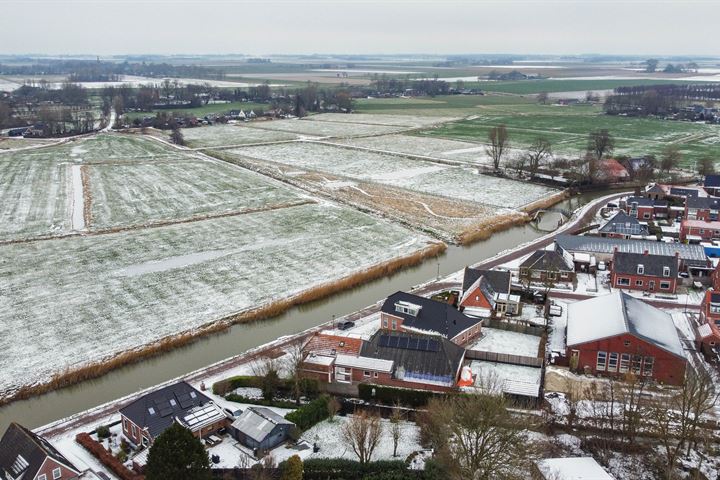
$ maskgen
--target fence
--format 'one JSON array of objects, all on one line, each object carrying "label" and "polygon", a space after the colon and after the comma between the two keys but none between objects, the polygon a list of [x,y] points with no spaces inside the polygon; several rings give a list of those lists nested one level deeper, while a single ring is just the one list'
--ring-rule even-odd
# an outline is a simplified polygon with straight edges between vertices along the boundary
[{"label": "fence", "polygon": [[532,325],[521,323],[513,323],[509,321],[492,318],[483,320],[483,325],[487,327],[509,331],[537,336],[542,336],[544,332],[544,326]]},{"label": "fence", "polygon": [[471,350],[467,350],[465,356],[466,359],[487,361],[501,363],[535,367],[542,367],[543,363],[543,358],[531,357],[501,353]]}]

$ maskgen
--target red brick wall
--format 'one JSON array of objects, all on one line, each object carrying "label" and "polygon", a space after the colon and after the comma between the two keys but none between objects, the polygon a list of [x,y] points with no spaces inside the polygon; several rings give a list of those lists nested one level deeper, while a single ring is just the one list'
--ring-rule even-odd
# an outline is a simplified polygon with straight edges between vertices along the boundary
[{"label": "red brick wall", "polygon": [[479,337],[481,331],[480,322],[474,326],[470,328],[465,330],[455,337],[451,339],[452,342],[460,346],[464,346],[470,343]]},{"label": "red brick wall", "polygon": [[[583,371],[586,366],[590,367],[591,374],[606,375],[623,375],[619,372],[620,360],[620,354],[626,353],[631,355],[631,363],[630,367],[632,370],[632,355],[638,355],[654,357],[654,363],[651,378],[666,384],[679,385],[683,383],[686,364],[686,360],[676,356],[640,339],[629,334],[625,334],[614,337],[574,346],[568,346],[567,351],[568,358],[572,358],[573,350],[578,350],[579,354],[577,366],[577,371]],[[598,351],[608,352],[608,357],[610,352],[618,353],[618,372],[603,371],[599,372],[596,370],[597,356]],[[625,341],[629,341],[629,345],[625,346]]]},{"label": "red brick wall", "polygon": [[[123,434],[136,445],[142,445],[142,429],[136,425],[129,419],[123,415],[121,415],[122,423]],[[132,425],[135,425],[135,436],[132,431]],[[148,436],[148,439],[151,444],[151,440]]]},{"label": "red brick wall", "polygon": [[[637,214],[636,218],[640,220],[646,220],[654,218],[654,207],[638,206],[636,210],[637,210]],[[631,205],[626,205],[626,213],[630,214],[631,209]],[[649,215],[646,218],[645,215]]]},{"label": "red brick wall", "polygon": [[[403,318],[401,317],[385,313],[386,312],[381,312],[381,328],[390,331],[405,331],[402,327],[403,323]],[[393,320],[397,321],[396,322],[396,328],[397,329],[393,330]],[[385,327],[385,323],[387,320],[387,327]]]},{"label": "red brick wall", "polygon": [[78,478],[77,474],[71,470],[53,460],[52,458],[47,457],[45,461],[41,466],[34,478],[36,478],[43,474],[46,475],[47,480],[53,480],[53,477],[52,473],[54,469],[59,468],[61,469],[61,475],[60,480],[67,480],[74,479]]},{"label": "red brick wall", "polygon": [[[644,275],[640,275],[618,274],[612,271],[611,276],[612,287],[620,289],[641,291],[660,292],[675,293],[677,282],[677,278],[669,277],[660,277]],[[618,282],[618,278],[628,278],[630,282],[629,286],[619,285]],[[670,283],[670,289],[660,289],[660,283],[666,281]],[[649,281],[654,281],[654,289],[649,287]],[[642,286],[636,286],[636,281],[641,281],[643,282]]]},{"label": "red brick wall", "polygon": [[461,304],[461,306],[468,307],[466,306],[485,308],[490,309],[492,308],[490,304],[484,296],[479,287],[473,290]]},{"label": "red brick wall", "polygon": [[720,229],[711,228],[715,226],[712,223],[708,223],[708,227],[701,227],[689,226],[681,223],[680,240],[683,241],[686,239],[687,235],[693,235],[700,236],[704,240],[710,240],[714,238],[720,237]]}]

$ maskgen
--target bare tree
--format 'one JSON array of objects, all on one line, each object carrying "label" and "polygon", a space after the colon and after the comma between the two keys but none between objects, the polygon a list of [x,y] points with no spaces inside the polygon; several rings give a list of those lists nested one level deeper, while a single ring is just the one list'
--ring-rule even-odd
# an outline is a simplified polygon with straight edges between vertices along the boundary
[{"label": "bare tree", "polygon": [[328,422],[333,422],[335,416],[340,409],[340,403],[335,396],[329,398],[327,402],[328,418]]},{"label": "bare tree", "polygon": [[509,147],[508,133],[505,125],[502,124],[491,129],[488,134],[489,145],[485,149],[487,155],[491,157],[494,169],[498,171],[501,160],[505,152]]},{"label": "bare tree", "polygon": [[592,154],[597,161],[601,161],[606,154],[610,154],[614,149],[615,145],[613,136],[605,129],[601,129],[593,131],[589,134],[587,151]]},{"label": "bare tree", "polygon": [[542,91],[544,92],[540,92],[537,94],[537,98],[538,102],[544,105],[547,104],[549,97],[549,96],[548,92]]},{"label": "bare tree", "polygon": [[171,131],[170,138],[172,142],[173,143],[177,145],[185,145],[184,136],[181,130],[177,124],[174,124]]},{"label": "bare tree", "polygon": [[541,164],[552,155],[552,147],[549,141],[543,137],[537,137],[527,151],[527,156],[528,170],[533,178],[536,174]]},{"label": "bare tree", "polygon": [[660,161],[660,167],[662,171],[667,172],[678,167],[682,159],[682,155],[677,145],[668,145],[663,149]]},{"label": "bare tree", "polygon": [[527,160],[526,155],[520,155],[515,158],[511,160],[505,161],[508,167],[515,170],[519,177],[525,168],[525,164]]},{"label": "bare tree", "polygon": [[623,406],[622,413],[620,420],[620,427],[626,442],[630,445],[634,444],[636,439],[639,427],[642,419],[641,400],[643,394],[646,386],[646,378],[634,373],[629,373],[624,376],[623,381],[619,384],[618,397]]},{"label": "bare tree", "polygon": [[715,172],[714,162],[712,158],[708,157],[702,157],[698,162],[697,167],[697,171],[699,175],[705,177],[705,176],[714,174]]},{"label": "bare tree", "polygon": [[419,414],[418,419],[421,439],[430,444],[435,449],[437,461],[447,470],[449,479],[474,479],[505,478],[511,476],[522,462],[527,446],[522,431],[526,426],[508,412],[506,402],[502,395],[481,394],[470,396],[431,400],[426,411]]},{"label": "bare tree", "polygon": [[304,360],[303,341],[300,340],[292,342],[286,349],[285,362],[285,368],[287,369],[287,373],[292,381],[292,395],[297,405],[300,405],[300,399],[304,392],[303,391],[302,365]]},{"label": "bare tree", "polygon": [[372,414],[365,411],[356,411],[342,427],[341,432],[342,437],[350,446],[362,464],[369,462],[382,436],[382,427],[381,418],[376,414]]},{"label": "bare tree", "polygon": [[393,442],[393,457],[397,457],[397,450],[399,442],[401,435],[401,422],[403,418],[403,412],[398,404],[396,403],[393,408],[390,418],[391,430],[391,434]]}]

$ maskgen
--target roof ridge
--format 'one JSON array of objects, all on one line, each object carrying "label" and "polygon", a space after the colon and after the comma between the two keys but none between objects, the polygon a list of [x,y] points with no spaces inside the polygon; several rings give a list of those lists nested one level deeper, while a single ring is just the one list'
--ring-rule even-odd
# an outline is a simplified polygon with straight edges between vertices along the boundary
[{"label": "roof ridge", "polygon": [[627,310],[626,297],[627,295],[629,298],[629,295],[623,292],[618,290],[620,298],[621,304],[622,315],[626,333],[630,333],[630,329],[629,327]]}]

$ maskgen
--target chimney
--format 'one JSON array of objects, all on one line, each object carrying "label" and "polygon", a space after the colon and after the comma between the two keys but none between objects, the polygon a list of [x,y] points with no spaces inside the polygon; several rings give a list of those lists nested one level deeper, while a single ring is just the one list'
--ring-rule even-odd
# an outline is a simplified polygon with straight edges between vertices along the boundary
[{"label": "chimney", "polygon": [[643,253],[644,256],[646,256],[650,253],[649,252],[646,248]]}]

